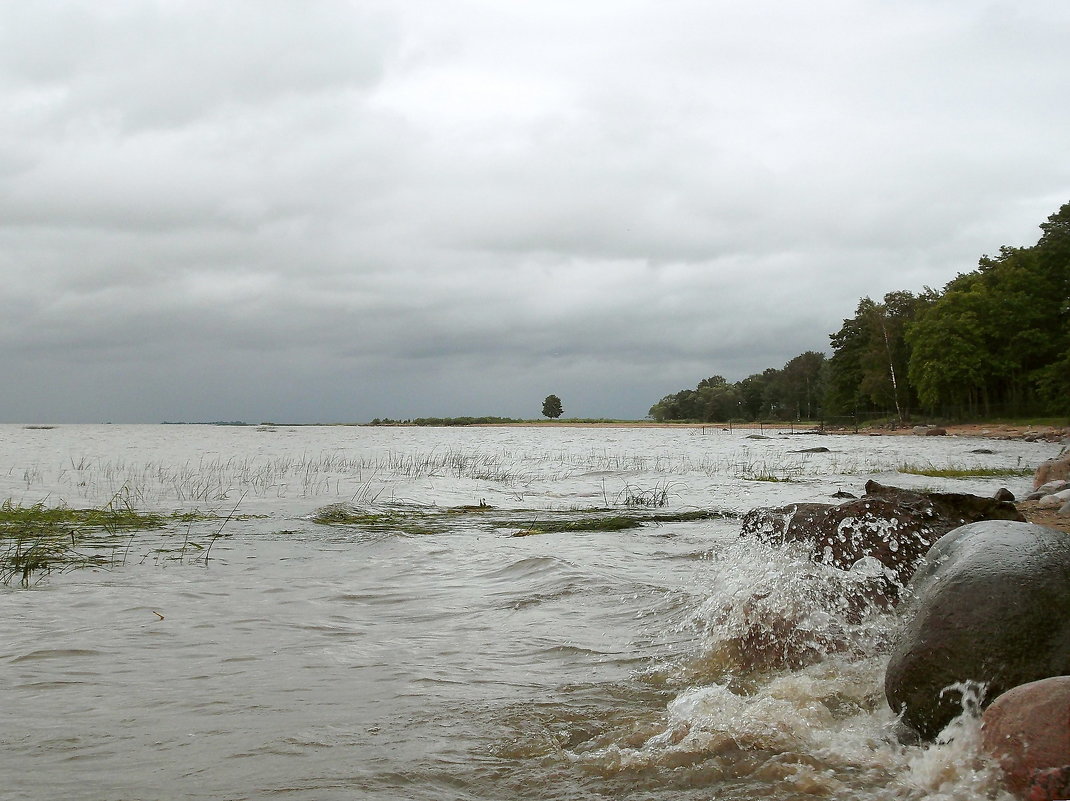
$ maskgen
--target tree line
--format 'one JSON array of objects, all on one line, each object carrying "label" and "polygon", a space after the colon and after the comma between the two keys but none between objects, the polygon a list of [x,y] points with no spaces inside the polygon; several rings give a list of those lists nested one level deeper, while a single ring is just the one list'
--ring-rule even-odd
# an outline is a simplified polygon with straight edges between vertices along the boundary
[{"label": "tree line", "polygon": [[1035,245],[1022,248],[1003,246],[996,257],[983,255],[976,270],[958,275],[941,290],[889,292],[879,302],[865,296],[837,332],[830,334],[831,356],[810,350],[790,360],[781,369],[769,368],[732,384],[719,374],[703,380],[696,387],[663,397],[647,413],[656,421],[809,420],[887,416],[904,422],[921,413],[949,419],[1037,416],[1070,416],[1070,202],[1041,224],[1042,235]]}]

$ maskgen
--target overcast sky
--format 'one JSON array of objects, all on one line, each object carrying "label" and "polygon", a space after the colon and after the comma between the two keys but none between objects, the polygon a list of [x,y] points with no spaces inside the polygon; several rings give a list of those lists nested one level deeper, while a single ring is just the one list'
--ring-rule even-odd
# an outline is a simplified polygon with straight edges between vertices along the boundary
[{"label": "overcast sky", "polygon": [[483,415],[538,417],[546,394],[559,394],[567,416],[638,418],[658,399],[716,373],[735,381],[811,349],[822,350],[862,296],[941,286],[1001,246],[1035,244],[1041,223],[1070,198],[1070,5],[1063,0],[767,0],[402,0],[374,2],[295,0],[0,0],[0,420],[9,422],[366,421],[376,417]]}]

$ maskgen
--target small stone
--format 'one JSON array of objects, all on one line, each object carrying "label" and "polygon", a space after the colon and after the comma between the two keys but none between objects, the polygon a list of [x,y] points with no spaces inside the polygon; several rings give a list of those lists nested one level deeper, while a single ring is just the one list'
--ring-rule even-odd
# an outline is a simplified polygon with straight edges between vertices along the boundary
[{"label": "small stone", "polygon": [[1035,488],[1035,491],[1044,495],[1058,492],[1067,488],[1067,481],[1061,479],[1057,479],[1045,483],[1040,486]]},{"label": "small stone", "polygon": [[1015,501],[1015,495],[1005,487],[998,489],[994,495],[995,500],[1000,501],[1006,501],[1011,502]]}]

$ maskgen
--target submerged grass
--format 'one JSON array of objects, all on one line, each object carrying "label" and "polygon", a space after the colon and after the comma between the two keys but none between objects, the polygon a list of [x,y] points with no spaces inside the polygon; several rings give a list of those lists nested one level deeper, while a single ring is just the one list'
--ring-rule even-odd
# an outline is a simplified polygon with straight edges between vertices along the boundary
[{"label": "submerged grass", "polygon": [[[47,506],[42,502],[27,506],[6,499],[0,506],[0,583],[9,584],[15,581],[22,586],[29,586],[32,578],[84,567],[108,567],[127,562],[134,536],[142,532],[160,530],[180,523],[183,540],[177,545],[156,544],[150,552],[167,559],[186,559],[196,553],[206,564],[212,545],[229,521],[254,517],[236,514],[236,508],[224,516],[209,512],[197,511],[176,512],[169,515],[136,511],[130,504],[128,495],[117,495],[105,506],[98,508],[71,508],[65,505]],[[208,536],[206,544],[193,537],[194,524],[211,523],[216,530]]]},{"label": "submerged grass", "polygon": [[[230,502],[242,495],[254,498],[331,497],[358,505],[371,505],[381,493],[389,493],[397,481],[436,478],[468,479],[521,489],[539,481],[559,481],[594,473],[612,473],[626,485],[604,488],[605,505],[657,507],[667,505],[675,490],[675,478],[693,473],[751,480],[797,480],[816,469],[807,455],[772,455],[765,444],[743,446],[735,452],[675,450],[651,453],[628,450],[615,451],[593,448],[587,451],[500,448],[496,450],[445,448],[409,452],[385,451],[358,453],[331,450],[297,456],[204,458],[174,465],[159,462],[133,463],[89,457],[71,458],[57,472],[37,464],[25,468],[23,479],[28,489],[56,482],[82,498],[100,498],[125,490],[137,506],[159,507],[168,503],[197,504],[207,507]],[[870,471],[871,465],[850,465],[822,460],[818,466],[821,471]],[[638,485],[641,481],[660,481],[656,486]]]},{"label": "submerged grass", "polygon": [[901,464],[896,468],[899,473],[930,477],[949,478],[1015,477],[1024,477],[1033,475],[1034,471],[1032,468],[993,468],[954,466],[940,468],[930,465]]},{"label": "submerged grass", "polygon": [[588,518],[548,520],[535,520],[527,528],[511,533],[512,537],[519,537],[550,533],[595,532],[607,532],[638,528],[648,523],[670,523],[709,519],[727,515],[709,510],[690,510],[677,513],[660,513],[640,515],[602,515]]},{"label": "submerged grass", "polygon": [[349,526],[377,532],[395,532],[412,535],[438,534],[446,527],[441,524],[436,525],[436,518],[442,516],[429,510],[415,510],[385,509],[381,511],[374,511],[357,507],[342,503],[329,505],[318,510],[312,517],[312,522],[322,525],[341,526]]},{"label": "submerged grass", "polygon": [[742,480],[778,483],[791,483],[799,480],[802,471],[797,467],[790,465],[782,465],[774,468],[764,463],[751,465],[741,471],[739,476]]},{"label": "submerged grass", "polygon": [[[615,504],[630,507],[665,507],[668,503],[671,486],[668,482],[657,482],[653,487],[647,488],[632,485],[627,483],[614,500]],[[606,495],[603,480],[603,497]]]},{"label": "submerged grass", "polygon": [[673,523],[724,517],[727,513],[709,510],[689,510],[678,512],[632,512],[625,515],[606,508],[538,513],[545,516],[532,518],[531,510],[496,509],[482,501],[478,504],[445,508],[422,508],[400,507],[373,509],[356,507],[345,504],[333,504],[322,508],[311,517],[313,522],[322,525],[351,527],[360,530],[408,535],[436,534],[463,528],[477,528],[517,536],[548,533],[615,531],[637,528],[645,524]]},{"label": "submerged grass", "polygon": [[65,506],[47,507],[41,502],[27,507],[7,499],[0,507],[0,582],[9,583],[15,578],[23,586],[28,586],[34,574],[109,563],[109,556],[98,552],[85,552],[79,548],[114,548],[119,545],[121,536],[132,531],[160,528],[166,519],[159,515],[139,513],[115,500],[101,508],[73,509]]},{"label": "submerged grass", "polygon": [[547,533],[578,532],[607,531],[617,531],[638,527],[641,523],[640,519],[634,516],[614,515],[582,519],[534,521],[528,528],[515,532],[511,536],[516,537]]}]

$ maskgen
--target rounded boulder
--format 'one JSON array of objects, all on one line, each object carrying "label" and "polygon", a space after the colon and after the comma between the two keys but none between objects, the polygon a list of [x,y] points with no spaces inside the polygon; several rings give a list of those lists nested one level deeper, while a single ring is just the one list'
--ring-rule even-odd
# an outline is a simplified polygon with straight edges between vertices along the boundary
[{"label": "rounded boulder", "polygon": [[1037,468],[1034,474],[1033,488],[1037,489],[1050,482],[1057,480],[1070,481],[1070,452],[1041,463]]},{"label": "rounded boulder", "polygon": [[1027,523],[991,520],[969,524],[949,532],[930,549],[908,588],[909,601],[902,610],[904,622],[894,643],[885,678],[885,694],[892,709],[924,739],[931,740],[964,709],[964,702],[976,690],[980,707],[1010,688],[1048,677],[1070,674],[1070,537],[1054,529]]},{"label": "rounded boulder", "polygon": [[1008,788],[1018,796],[1036,801],[1070,797],[1066,794],[1070,777],[1070,676],[1059,676],[1040,680],[1015,687],[996,698],[984,713],[982,728],[982,747],[999,762],[1004,772]]}]

